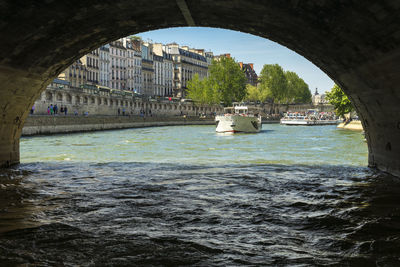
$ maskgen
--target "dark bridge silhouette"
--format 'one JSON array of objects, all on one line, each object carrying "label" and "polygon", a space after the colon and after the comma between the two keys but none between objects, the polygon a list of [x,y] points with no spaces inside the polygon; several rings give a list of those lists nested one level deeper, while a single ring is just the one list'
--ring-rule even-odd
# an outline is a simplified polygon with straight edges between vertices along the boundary
[{"label": "dark bridge silhouette", "polygon": [[249,33],[273,40],[299,53],[319,67],[344,89],[355,105],[367,134],[370,165],[400,176],[400,4],[399,0],[369,0],[361,1],[339,0],[322,1],[276,0],[264,1],[190,0],[162,1],[158,0],[70,1],[49,0],[45,1],[20,1],[2,0],[0,7],[0,165],[5,166],[19,162],[19,138],[28,110],[40,93],[55,76],[78,58],[101,45],[130,34],[168,27],[185,26],[201,26],[225,28]]}]

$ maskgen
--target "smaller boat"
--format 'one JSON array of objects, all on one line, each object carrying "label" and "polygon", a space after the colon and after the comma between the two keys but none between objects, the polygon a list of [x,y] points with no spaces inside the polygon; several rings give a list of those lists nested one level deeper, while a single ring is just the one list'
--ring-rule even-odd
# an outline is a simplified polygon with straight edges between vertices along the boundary
[{"label": "smaller boat", "polygon": [[256,133],[261,131],[262,127],[262,118],[258,113],[250,112],[247,106],[242,106],[238,105],[238,106],[224,108],[224,115],[218,115],[215,117],[216,125],[216,132],[221,133],[228,133],[226,132],[235,133],[241,132],[246,133]]},{"label": "smaller boat", "polygon": [[292,112],[287,112],[284,117],[280,119],[280,124],[287,125],[302,125],[306,126],[327,125],[335,125],[339,123],[340,122],[333,113],[318,112],[318,110],[314,109],[309,109],[306,113]]}]

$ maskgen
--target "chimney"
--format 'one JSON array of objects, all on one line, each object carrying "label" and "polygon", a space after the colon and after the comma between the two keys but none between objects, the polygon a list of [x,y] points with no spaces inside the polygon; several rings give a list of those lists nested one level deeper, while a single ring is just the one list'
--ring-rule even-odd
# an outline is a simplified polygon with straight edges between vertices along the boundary
[{"label": "chimney", "polygon": [[249,63],[250,66],[252,70],[254,70],[253,63]]},{"label": "chimney", "polygon": [[243,62],[239,62],[240,68],[243,69]]}]

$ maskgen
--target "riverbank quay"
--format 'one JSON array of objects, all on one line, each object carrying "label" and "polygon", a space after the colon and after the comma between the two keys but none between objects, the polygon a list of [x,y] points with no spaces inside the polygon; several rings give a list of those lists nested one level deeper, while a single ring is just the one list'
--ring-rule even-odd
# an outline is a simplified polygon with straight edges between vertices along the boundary
[{"label": "riverbank quay", "polygon": [[363,131],[363,127],[361,123],[361,121],[352,121],[348,122],[343,122],[338,125],[337,128],[349,130],[358,131]]},{"label": "riverbank quay", "polygon": [[188,125],[214,125],[214,118],[209,117],[205,118],[176,116],[166,117],[151,117],[129,116],[58,116],[36,115],[32,115],[27,118],[22,131],[22,136],[45,135],[82,132],[122,129],[135,128],[169,126]]},{"label": "riverbank quay", "polygon": [[[189,117],[179,116],[157,117],[124,116],[78,116],[70,115],[66,116],[62,115],[57,116],[39,115],[29,115],[22,130],[22,136],[46,135],[57,134],[95,131],[110,130],[132,128],[157,127],[166,126],[199,125],[215,125],[214,117],[201,118],[198,116]],[[267,119],[262,122],[268,124],[275,123],[279,123],[279,120]]]}]

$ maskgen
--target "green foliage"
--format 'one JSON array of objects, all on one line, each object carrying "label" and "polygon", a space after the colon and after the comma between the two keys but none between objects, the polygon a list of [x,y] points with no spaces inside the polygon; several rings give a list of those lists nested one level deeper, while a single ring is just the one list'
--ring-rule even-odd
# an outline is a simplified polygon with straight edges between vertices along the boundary
[{"label": "green foliage", "polygon": [[209,88],[207,79],[200,80],[198,75],[197,73],[193,76],[192,80],[188,81],[188,83],[187,96],[193,100],[201,105],[206,104],[212,104],[214,103],[213,98],[214,100],[214,92]]},{"label": "green foliage", "polygon": [[339,86],[335,84],[331,91],[326,93],[326,99],[333,105],[335,109],[335,113],[339,116],[344,116],[344,114],[351,112],[355,109],[354,108],[352,104],[348,98]]},{"label": "green foliage", "polygon": [[282,67],[277,64],[265,64],[260,74],[260,86],[259,99],[257,100],[264,102],[268,99],[272,100],[272,102],[289,103],[310,103],[312,95],[307,84],[294,72],[286,71],[285,73],[282,68]]},{"label": "green foliage", "polygon": [[310,103],[312,100],[312,96],[308,86],[304,81],[304,80],[299,77],[295,72],[286,71],[285,74],[287,81],[287,86],[288,88],[286,100],[287,103]]},{"label": "green foliage", "polygon": [[140,40],[138,41],[142,40],[142,38],[138,36],[134,35],[130,35],[128,38],[130,38],[132,40]]},{"label": "green foliage", "polygon": [[226,105],[232,105],[232,102],[237,101],[242,101],[246,95],[246,90],[245,88],[247,80],[244,73],[235,61],[231,58],[222,57],[219,61],[213,61],[209,68],[209,77],[200,81],[198,75],[194,75],[191,81],[188,82],[187,96],[200,104],[218,104],[222,102]]},{"label": "green foliage", "polygon": [[256,101],[265,102],[268,98],[274,102],[287,103],[311,103],[311,93],[307,84],[296,73],[288,71],[286,73],[279,64],[269,65],[264,65],[260,75],[260,83],[258,87],[246,84],[247,80],[244,73],[233,59],[223,57],[218,61],[213,61],[209,68],[209,78],[200,81],[198,75],[194,77],[188,84],[188,89],[187,93],[189,97],[199,104],[217,104],[223,101],[225,105],[230,105],[235,101],[241,101],[245,99],[249,101]]},{"label": "green foliage", "polygon": [[209,84],[213,89],[216,95],[216,98],[221,101],[227,106],[232,105],[232,102],[237,101],[242,101],[246,94],[245,88],[247,79],[244,73],[240,68],[233,58],[221,57],[219,61],[213,60],[212,64],[209,67],[209,79],[208,77]]},{"label": "green foliage", "polygon": [[270,99],[274,102],[278,101],[279,102],[285,101],[287,94],[288,90],[287,81],[285,74],[281,66],[277,64],[265,64],[260,74],[259,81],[260,79],[260,89],[263,96]]},{"label": "green foliage", "polygon": [[249,101],[260,101],[261,97],[261,91],[255,86],[253,86],[249,84],[247,84],[246,87],[246,95],[245,99]]}]

